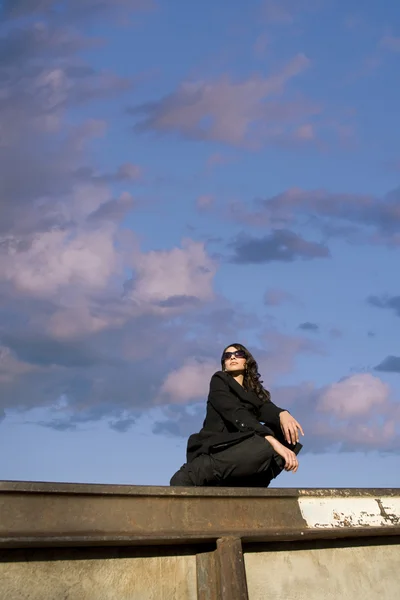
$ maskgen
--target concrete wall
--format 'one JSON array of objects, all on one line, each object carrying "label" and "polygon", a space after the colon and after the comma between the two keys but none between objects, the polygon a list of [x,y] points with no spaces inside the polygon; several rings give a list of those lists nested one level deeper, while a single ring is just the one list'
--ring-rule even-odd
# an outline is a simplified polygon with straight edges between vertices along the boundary
[{"label": "concrete wall", "polygon": [[[188,550],[183,555],[178,548],[163,549],[159,548],[135,550],[113,548],[93,549],[74,549],[8,550],[0,553],[0,600],[197,600],[196,555]],[[249,600],[367,600],[397,600],[400,594],[400,541],[387,539],[379,541],[354,539],[350,541],[326,541],[282,544],[258,545],[244,551],[244,556]],[[221,597],[217,594],[203,596],[214,600]],[[151,555],[163,552],[164,556]]]},{"label": "concrete wall", "polygon": [[26,482],[0,482],[0,600],[334,600],[398,600],[400,592],[400,490],[326,490],[312,489],[298,490],[227,488],[169,488]]},{"label": "concrete wall", "polygon": [[400,544],[383,545],[342,546],[327,548],[302,548],[289,546],[285,549],[274,551],[248,552],[244,554],[247,578],[249,600],[334,600],[395,600],[400,597]]},{"label": "concrete wall", "polygon": [[35,554],[28,556],[20,556],[19,560],[10,562],[0,562],[0,600],[193,600],[197,600],[196,569],[196,557],[185,555],[153,557],[101,557],[73,558],[69,552],[69,557],[61,556],[47,556],[48,560],[39,560]]}]

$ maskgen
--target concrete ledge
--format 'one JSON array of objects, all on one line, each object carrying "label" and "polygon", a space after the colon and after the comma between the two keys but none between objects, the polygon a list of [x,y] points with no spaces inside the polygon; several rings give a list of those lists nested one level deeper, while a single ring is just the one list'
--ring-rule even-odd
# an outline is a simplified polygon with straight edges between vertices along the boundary
[{"label": "concrete ledge", "polygon": [[24,482],[0,482],[0,547],[16,548],[54,546],[138,545],[204,543],[228,536],[238,538],[245,542],[253,542],[347,537],[400,535],[400,489],[301,489],[182,488]]}]

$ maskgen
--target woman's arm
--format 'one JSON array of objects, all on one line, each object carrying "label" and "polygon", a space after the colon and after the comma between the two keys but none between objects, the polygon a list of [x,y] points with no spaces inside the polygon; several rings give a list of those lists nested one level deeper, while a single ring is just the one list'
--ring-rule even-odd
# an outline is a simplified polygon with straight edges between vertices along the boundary
[{"label": "woman's arm", "polygon": [[265,402],[260,410],[260,420],[273,427],[278,427],[281,429],[285,439],[290,444],[296,444],[299,440],[299,432],[304,436],[304,432],[299,422],[286,410],[278,407],[271,402]]},{"label": "woman's arm", "polygon": [[228,385],[220,375],[217,373],[212,376],[210,387],[210,391],[208,399],[210,403],[225,421],[230,423],[235,426],[241,432],[252,431],[264,436],[268,435],[273,436],[274,434],[270,428],[261,424],[258,420],[240,401],[230,390]]},{"label": "woman's arm", "polygon": [[280,427],[280,413],[287,412],[286,409],[280,408],[270,401],[267,402],[264,402],[260,410],[260,420],[268,425],[275,427]]}]

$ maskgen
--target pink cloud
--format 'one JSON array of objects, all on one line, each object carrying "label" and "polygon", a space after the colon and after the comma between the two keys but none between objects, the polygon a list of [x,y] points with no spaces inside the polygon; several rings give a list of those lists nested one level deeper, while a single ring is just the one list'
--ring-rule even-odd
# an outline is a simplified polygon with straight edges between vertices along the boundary
[{"label": "pink cloud", "polygon": [[18,359],[10,349],[4,346],[0,345],[0,385],[11,382],[23,375],[35,371],[40,370],[40,367],[25,362]]},{"label": "pink cloud", "polygon": [[265,57],[268,47],[269,49],[270,40],[269,36],[264,32],[257,37],[253,47],[254,53],[256,57],[260,59]]},{"label": "pink cloud", "polygon": [[292,24],[298,15],[307,12],[314,11],[319,8],[324,4],[324,0],[263,0],[262,5],[262,14],[267,22],[268,23],[282,24],[285,25]]},{"label": "pink cloud", "polygon": [[362,16],[358,14],[351,14],[344,18],[344,27],[350,31],[359,30],[365,26],[365,18]]},{"label": "pink cloud", "polygon": [[212,362],[199,362],[194,359],[190,359],[181,367],[169,373],[162,384],[158,401],[167,402],[174,404],[184,404],[199,398],[206,398],[209,390],[209,382],[212,375],[219,368]]},{"label": "pink cloud", "polygon": [[292,23],[294,18],[294,13],[296,9],[296,3],[291,0],[263,0],[262,6],[262,10],[264,18],[270,23]]},{"label": "pink cloud", "polygon": [[209,156],[209,157],[206,164],[207,168],[212,168],[216,166],[229,164],[229,163],[234,161],[235,159],[232,157],[218,153],[214,153]]},{"label": "pink cloud", "polygon": [[17,290],[36,296],[47,298],[75,285],[82,289],[101,290],[106,286],[111,276],[120,270],[119,257],[113,245],[113,232],[108,227],[101,230],[89,231],[82,231],[72,235],[68,232],[55,230],[36,235],[26,250],[18,250],[18,239],[10,239],[8,243],[8,252],[0,254],[0,269],[3,280],[11,282]]},{"label": "pink cloud", "polygon": [[296,300],[295,299],[292,294],[289,293],[284,290],[274,288],[270,288],[265,292],[264,297],[264,303],[268,306],[278,306],[288,302],[292,302]]},{"label": "pink cloud", "polygon": [[215,198],[211,195],[202,195],[197,198],[196,203],[197,208],[201,210],[209,209],[214,203],[215,202]]},{"label": "pink cloud", "polygon": [[158,101],[131,110],[132,114],[137,115],[142,113],[146,116],[135,126],[137,130],[155,130],[161,132],[176,132],[183,136],[194,139],[206,139],[223,142],[235,146],[256,147],[268,141],[287,137],[301,125],[303,120],[318,113],[321,109],[305,101],[289,101],[285,99],[286,88],[293,78],[301,74],[311,63],[304,55],[298,54],[278,72],[267,77],[254,76],[242,81],[234,81],[225,76],[215,81],[182,82],[178,90]]},{"label": "pink cloud", "polygon": [[120,166],[116,174],[116,178],[124,179],[132,181],[140,181],[143,176],[143,170],[141,166],[135,164],[129,163],[125,163]]},{"label": "pink cloud", "polygon": [[390,392],[389,386],[380,379],[368,373],[366,374],[356,374],[330,386],[323,392],[319,399],[318,406],[319,410],[333,414],[340,419],[345,419],[364,415],[368,415],[376,408],[380,409],[388,403]]},{"label": "pink cloud", "polygon": [[131,261],[136,274],[134,287],[130,295],[131,299],[138,305],[151,312],[163,313],[181,309],[186,305],[198,301],[209,301],[214,297],[213,286],[213,281],[216,270],[216,264],[207,254],[203,243],[185,240],[180,248],[176,247],[168,250],[158,250],[145,253],[134,252]]},{"label": "pink cloud", "polygon": [[380,44],[381,47],[392,52],[400,52],[400,37],[397,37],[390,34],[387,34],[381,39]]},{"label": "pink cloud", "polygon": [[371,374],[360,373],[318,389],[313,383],[307,382],[297,385],[275,388],[273,395],[274,401],[280,406],[287,407],[301,422],[306,433],[305,443],[312,452],[335,448],[344,451],[365,450],[395,450],[399,448],[400,418],[400,403],[393,400],[393,392],[386,383]]},{"label": "pink cloud", "polygon": [[294,133],[294,137],[300,139],[298,140],[303,140],[307,141],[314,140],[316,136],[314,126],[311,124],[304,124],[297,128]]}]

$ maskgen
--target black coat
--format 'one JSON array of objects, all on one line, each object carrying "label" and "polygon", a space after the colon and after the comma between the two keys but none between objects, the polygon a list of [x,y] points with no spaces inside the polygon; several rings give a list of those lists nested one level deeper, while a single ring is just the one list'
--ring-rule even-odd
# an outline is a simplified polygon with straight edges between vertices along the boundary
[{"label": "black coat", "polygon": [[264,436],[272,435],[283,441],[280,425],[279,414],[285,410],[268,401],[260,400],[254,392],[245,390],[233,377],[223,371],[218,371],[211,377],[210,388],[207,404],[206,416],[201,431],[189,437],[187,448],[187,461],[189,462],[201,454],[228,447],[256,434]]}]

